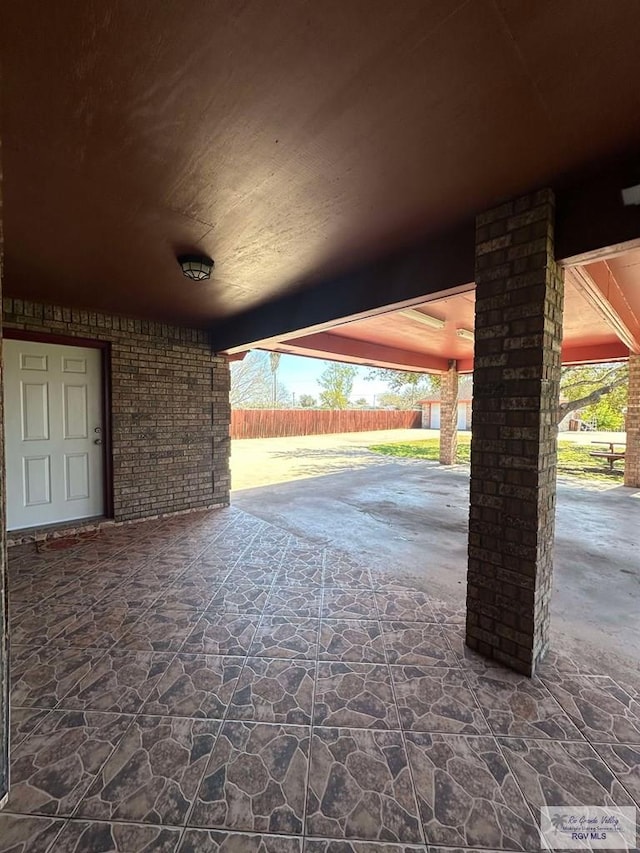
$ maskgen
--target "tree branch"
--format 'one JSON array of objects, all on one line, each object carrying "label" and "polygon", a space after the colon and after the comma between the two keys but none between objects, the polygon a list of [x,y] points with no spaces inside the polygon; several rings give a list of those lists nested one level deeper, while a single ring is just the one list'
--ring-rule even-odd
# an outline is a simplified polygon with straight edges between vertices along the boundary
[{"label": "tree branch", "polygon": [[558,422],[563,420],[567,414],[596,403],[604,396],[621,385],[626,381],[626,376],[622,375],[615,380],[594,390],[583,397],[573,400],[567,401],[560,403],[558,411]]},{"label": "tree branch", "polygon": [[[582,378],[578,378],[570,382],[563,382],[564,378],[571,375],[575,368],[571,367],[563,369],[562,374],[561,385],[562,391],[578,388],[585,385],[593,385],[596,381],[600,383],[606,384],[610,376],[620,373],[620,365],[615,365],[604,373],[594,378],[593,376]],[[624,375],[626,378],[626,371]]]}]

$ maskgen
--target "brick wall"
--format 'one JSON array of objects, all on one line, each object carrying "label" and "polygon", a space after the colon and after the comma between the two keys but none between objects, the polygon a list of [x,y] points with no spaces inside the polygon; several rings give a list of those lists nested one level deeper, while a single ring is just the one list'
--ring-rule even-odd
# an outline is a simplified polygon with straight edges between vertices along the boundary
[{"label": "brick wall", "polygon": [[229,465],[229,371],[226,359],[213,356],[208,334],[202,331],[12,299],[3,299],[4,327],[105,341],[110,343],[113,468],[113,512],[116,522],[178,511],[228,503],[230,482]]},{"label": "brick wall", "polygon": [[450,465],[455,464],[457,452],[458,414],[458,375],[455,362],[452,362],[447,372],[442,374],[441,383],[440,430],[440,447],[439,460],[441,464]]},{"label": "brick wall", "polygon": [[640,355],[634,355],[629,358],[629,377],[628,398],[626,420],[626,443],[625,466],[625,477],[624,482],[626,486],[640,488]]},{"label": "brick wall", "polygon": [[467,613],[466,645],[525,674],[532,674],[548,643],[556,490],[556,418],[559,394],[564,279],[554,260],[553,225],[554,200],[549,189],[508,203],[476,218],[476,308]]}]

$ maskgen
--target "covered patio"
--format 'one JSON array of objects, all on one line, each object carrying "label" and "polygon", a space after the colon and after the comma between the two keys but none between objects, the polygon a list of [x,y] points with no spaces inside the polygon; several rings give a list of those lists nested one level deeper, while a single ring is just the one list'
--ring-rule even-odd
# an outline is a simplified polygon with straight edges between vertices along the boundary
[{"label": "covered patio", "polygon": [[[377,572],[440,600],[463,619],[465,608],[466,559],[468,546],[470,473],[468,462],[444,467],[434,460],[387,455],[370,449],[381,445],[386,449],[426,436],[438,436],[432,431],[402,430],[391,432],[312,437],[232,441],[232,505],[320,545],[337,547]],[[640,607],[640,527],[638,523],[640,492],[622,486],[622,476],[587,478],[562,473],[558,476],[554,554],[553,594],[551,600],[551,647],[597,659],[602,673],[625,681],[640,668],[640,633],[636,624]],[[579,440],[594,433],[573,433]]]},{"label": "covered patio", "polygon": [[539,848],[536,815],[544,803],[632,805],[640,798],[638,770],[640,733],[640,678],[624,685],[602,674],[600,663],[553,650],[531,680],[473,654],[464,644],[464,612],[341,551],[289,533],[246,512],[230,508],[113,529],[69,550],[21,546],[11,551],[12,639],[12,789],[0,823],[0,850],[97,851],[268,851],[274,853],[330,853],[338,850],[431,853],[466,849],[531,851]]},{"label": "covered patio", "polygon": [[[540,806],[639,804],[638,682],[603,672],[597,656],[575,656],[556,646],[551,626],[556,496],[556,442],[560,365],[616,360],[630,363],[624,490],[633,497],[640,488],[640,88],[636,3],[383,0],[221,0],[55,3],[24,0],[3,14],[1,270],[3,305],[0,548],[0,851],[136,853],[151,850],[277,853],[429,853],[539,849]],[[474,373],[468,535],[458,570],[466,573],[456,606],[341,549],[230,506],[229,363],[252,347],[442,374],[441,464],[455,461],[458,375]],[[89,538],[62,548],[59,533],[85,530]],[[7,539],[28,541],[7,551]]]}]

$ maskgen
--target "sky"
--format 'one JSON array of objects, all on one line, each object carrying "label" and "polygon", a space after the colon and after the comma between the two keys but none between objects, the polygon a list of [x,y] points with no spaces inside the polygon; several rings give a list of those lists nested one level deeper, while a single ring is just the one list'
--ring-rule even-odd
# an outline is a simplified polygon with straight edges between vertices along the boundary
[{"label": "sky", "polygon": [[[317,382],[318,377],[325,370],[327,363],[323,360],[283,354],[280,363],[278,371],[278,381],[283,384],[298,400],[301,394],[310,394],[318,399],[321,389]],[[355,379],[351,399],[354,401],[360,398],[366,399],[368,404],[374,404],[374,395],[378,395],[387,389],[386,384],[378,380],[365,380],[364,377],[368,372],[370,368],[358,367],[358,372]]]}]

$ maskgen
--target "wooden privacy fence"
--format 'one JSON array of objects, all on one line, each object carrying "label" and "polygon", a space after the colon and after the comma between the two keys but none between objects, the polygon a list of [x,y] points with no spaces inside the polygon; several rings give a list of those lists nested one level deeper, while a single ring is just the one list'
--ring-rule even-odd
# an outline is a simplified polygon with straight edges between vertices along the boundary
[{"label": "wooden privacy fence", "polygon": [[264,409],[265,410],[231,410],[231,439],[279,437],[411,428],[419,428],[421,424],[421,411],[356,410]]}]

